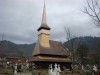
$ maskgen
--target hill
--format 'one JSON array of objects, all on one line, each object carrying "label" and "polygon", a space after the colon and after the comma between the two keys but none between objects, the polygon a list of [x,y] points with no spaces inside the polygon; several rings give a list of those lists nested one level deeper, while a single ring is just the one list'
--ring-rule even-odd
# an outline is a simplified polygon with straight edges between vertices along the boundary
[{"label": "hill", "polygon": [[73,43],[73,48],[76,49],[77,49],[78,45],[81,43],[82,43],[86,44],[87,48],[88,46],[89,52],[94,52],[99,49],[100,51],[100,37],[93,37],[87,36],[85,37],[77,37],[70,40],[64,43],[65,46],[69,48],[70,46],[70,42]]},{"label": "hill", "polygon": [[[34,50],[35,43],[29,44],[16,44],[12,42],[5,40],[1,41],[0,42],[0,55],[3,54],[7,55],[8,56],[12,55],[13,56],[20,56],[18,55],[23,56],[21,55],[26,56],[32,56],[33,48]],[[70,40],[64,43],[64,44],[68,49],[70,45],[70,41],[71,43],[74,39],[73,45],[74,43],[73,47],[74,45],[74,49],[78,49],[77,48],[80,42],[81,43],[85,43],[89,50],[89,52],[95,52],[98,48],[100,51],[100,37],[93,37],[87,36],[89,37],[77,37]]]},{"label": "hill", "polygon": [[4,41],[0,41],[0,54],[11,55],[18,55],[18,56],[20,55],[23,56],[21,55],[26,56],[31,56],[35,45],[35,43],[31,44],[16,44],[9,41],[3,40]]}]

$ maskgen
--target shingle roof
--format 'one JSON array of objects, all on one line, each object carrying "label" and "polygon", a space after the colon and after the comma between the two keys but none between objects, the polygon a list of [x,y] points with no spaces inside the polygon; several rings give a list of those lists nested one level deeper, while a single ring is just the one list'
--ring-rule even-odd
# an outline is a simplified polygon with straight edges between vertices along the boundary
[{"label": "shingle roof", "polygon": [[37,41],[36,45],[33,52],[33,56],[36,55],[43,54],[50,55],[54,55],[67,56],[68,54],[67,50],[65,49],[61,42],[54,41],[50,40],[50,47],[49,48],[47,47],[42,47],[39,41]]},{"label": "shingle roof", "polygon": [[45,29],[50,30],[50,27],[46,24],[42,24],[38,29],[38,31],[42,29]]}]

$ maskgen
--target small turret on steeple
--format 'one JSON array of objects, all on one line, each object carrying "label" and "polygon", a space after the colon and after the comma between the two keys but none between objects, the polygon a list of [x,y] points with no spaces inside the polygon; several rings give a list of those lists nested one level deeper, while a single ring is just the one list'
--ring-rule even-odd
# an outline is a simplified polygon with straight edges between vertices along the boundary
[{"label": "small turret on steeple", "polygon": [[43,10],[42,21],[41,25],[38,29],[38,31],[42,29],[45,29],[50,30],[50,28],[47,24],[46,17],[46,11],[45,0],[44,2],[44,6]]}]

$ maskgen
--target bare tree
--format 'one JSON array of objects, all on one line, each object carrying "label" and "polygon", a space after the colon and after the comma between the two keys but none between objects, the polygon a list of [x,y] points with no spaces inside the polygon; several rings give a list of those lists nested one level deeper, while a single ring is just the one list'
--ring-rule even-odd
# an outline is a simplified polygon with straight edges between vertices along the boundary
[{"label": "bare tree", "polygon": [[[72,65],[76,64],[75,63],[75,47],[74,49],[75,36],[72,35],[70,29],[65,27],[64,27],[66,35],[66,40],[68,43],[69,47],[68,47],[70,55],[72,61]],[[75,72],[74,65],[73,67],[73,72]]]},{"label": "bare tree", "polygon": [[72,55],[73,43],[75,41],[69,41],[75,37],[73,36],[72,35],[69,28],[64,27],[66,35],[66,41],[69,42],[69,49],[70,57]]},{"label": "bare tree", "polygon": [[100,27],[100,0],[86,0],[86,4],[85,4],[83,12],[89,15],[93,20],[95,24],[95,25]]}]

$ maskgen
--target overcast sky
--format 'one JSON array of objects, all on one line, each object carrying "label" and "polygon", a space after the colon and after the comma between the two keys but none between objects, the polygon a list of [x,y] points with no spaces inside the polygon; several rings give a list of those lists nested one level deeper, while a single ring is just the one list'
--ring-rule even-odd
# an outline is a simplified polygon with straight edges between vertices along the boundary
[{"label": "overcast sky", "polygon": [[[4,39],[7,40],[11,41],[15,43],[21,43],[19,44],[26,43],[32,43],[37,41],[38,34],[37,30],[41,24],[42,13],[43,9],[43,0],[0,0],[0,41],[3,33],[4,33]],[[100,28],[95,27],[95,26],[89,16],[85,14],[81,11],[83,8],[83,4],[84,6],[83,0],[46,0],[46,7],[47,19],[47,23],[48,25],[51,29],[50,39],[58,41],[65,41],[66,39],[64,28],[64,26],[70,29],[71,32],[73,36],[100,36],[100,31],[99,33]]]}]

